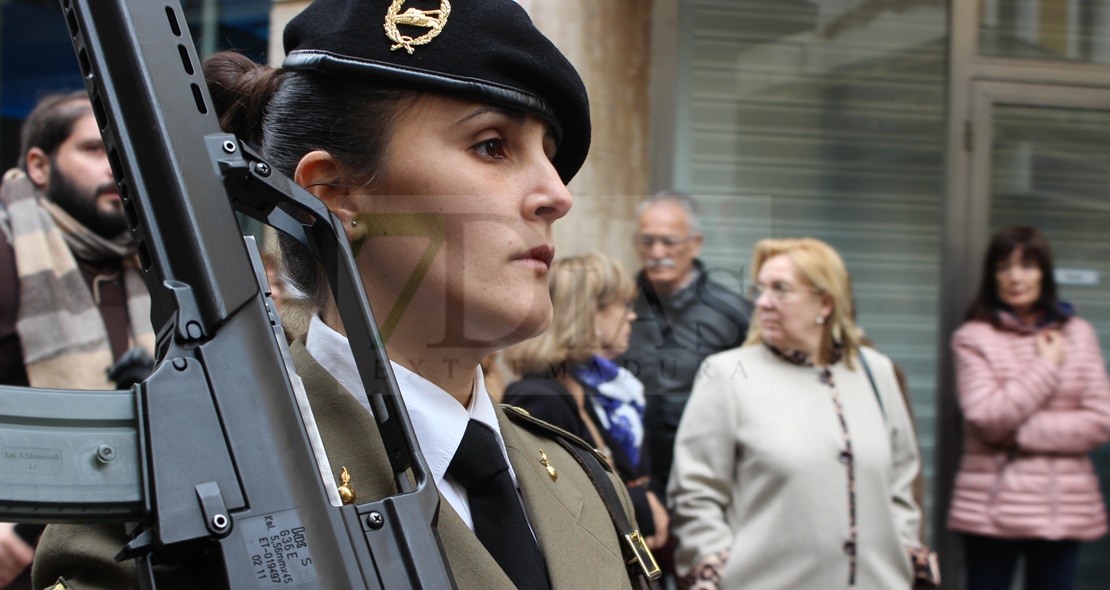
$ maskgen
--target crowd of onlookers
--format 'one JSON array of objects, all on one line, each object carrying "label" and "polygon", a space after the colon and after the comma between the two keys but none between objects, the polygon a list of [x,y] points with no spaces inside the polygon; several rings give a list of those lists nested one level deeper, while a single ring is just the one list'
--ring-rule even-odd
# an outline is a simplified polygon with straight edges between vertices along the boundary
[{"label": "crowd of onlookers", "polygon": [[[702,242],[694,199],[681,193],[662,193],[642,203],[633,237],[643,268],[635,277],[602,253],[567,257],[551,261],[547,283],[554,313],[549,329],[487,358],[482,365],[486,388],[496,399],[524,410],[595,447],[627,486],[639,530],[669,576],[684,588],[822,589],[840,587],[882,590],[937,585],[937,558],[921,540],[921,461],[905,385],[896,363],[876,349],[857,322],[849,270],[833,246],[812,238],[760,240],[754,247],[750,288],[744,298],[713,280],[698,258]],[[971,590],[1009,589],[1019,559],[1024,561],[1025,590],[1072,588],[1080,542],[1100,538],[1107,530],[1104,502],[1088,453],[1110,438],[1110,388],[1096,332],[1057,295],[1049,244],[1037,228],[1013,226],[995,235],[984,258],[981,286],[952,342],[960,406],[965,420],[964,455],[952,495],[947,527],[964,535],[967,588]],[[0,382],[66,388],[125,387],[149,372],[152,335],[145,321],[150,302],[131,262],[134,248],[130,241],[88,101],[83,94],[58,97],[36,109],[24,138],[24,165],[3,177],[0,252]],[[0,530],[0,588],[29,564],[39,529],[5,527]],[[281,298],[280,258],[267,258],[278,304],[296,307],[296,297]],[[127,358],[104,383],[103,371],[81,371],[83,365],[108,366]],[[311,316],[312,329],[324,334],[320,318]]]},{"label": "crowd of onlookers", "polygon": [[[685,588],[926,588],[940,583],[937,556],[922,543],[922,476],[915,429],[902,372],[867,339],[857,322],[849,271],[834,248],[814,238],[761,240],[755,246],[747,300],[712,281],[697,258],[701,242],[694,201],[682,193],[662,193],[641,204],[635,241],[644,269],[633,278],[614,260],[598,253],[555,260],[549,281],[555,319],[547,333],[505,350],[486,370],[505,386],[502,399],[581,437],[600,450],[627,483],[639,525],[664,568]],[[954,489],[947,526],[964,535],[967,589],[1009,589],[1021,557],[1026,589],[1072,588],[1075,581],[1079,542],[1097,539],[1107,531],[1104,504],[1088,453],[1110,437],[1110,386],[1095,330],[1056,295],[1049,245],[1035,227],[1012,227],[996,234],[985,256],[981,287],[953,341],[960,405],[966,421],[964,455]]]}]

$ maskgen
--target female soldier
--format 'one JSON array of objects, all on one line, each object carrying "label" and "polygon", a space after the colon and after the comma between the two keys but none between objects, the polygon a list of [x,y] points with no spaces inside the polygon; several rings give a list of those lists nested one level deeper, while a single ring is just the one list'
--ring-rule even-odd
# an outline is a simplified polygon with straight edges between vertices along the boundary
[{"label": "female soldier", "polygon": [[[574,69],[512,0],[470,0],[453,8],[444,0],[436,10],[400,12],[402,0],[316,0],[284,30],[287,59],[276,71],[225,53],[211,58],[205,69],[217,104],[227,105],[222,122],[246,141],[258,144],[269,162],[321,199],[343,221],[416,433],[443,499],[438,528],[459,588],[613,588],[630,586],[618,537],[605,504],[581,467],[545,432],[518,426],[490,401],[478,364],[490,352],[544,331],[552,317],[546,277],[554,252],[551,227],[572,205],[565,185],[581,166],[589,145],[589,115],[584,86]],[[387,459],[379,443],[344,332],[317,265],[287,248],[285,264],[290,280],[317,304],[305,336],[291,347],[334,468],[347,467],[361,503],[391,493],[374,482],[389,482]],[[122,587],[133,583],[130,574],[111,560],[122,542],[102,529],[56,527],[44,537],[36,572],[39,587],[63,575],[81,587]],[[488,464],[501,464],[494,477],[508,485],[512,500],[490,503],[474,472]],[[176,586],[197,587],[187,571],[163,577]],[[621,491],[619,511],[631,515],[627,495]]]}]

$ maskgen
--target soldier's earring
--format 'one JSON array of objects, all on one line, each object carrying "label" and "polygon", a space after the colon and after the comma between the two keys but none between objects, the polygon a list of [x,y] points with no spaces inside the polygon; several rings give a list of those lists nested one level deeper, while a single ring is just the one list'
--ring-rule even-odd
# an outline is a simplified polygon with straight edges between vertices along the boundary
[{"label": "soldier's earring", "polygon": [[353,219],[350,222],[350,227],[348,231],[348,238],[350,242],[355,243],[365,239],[366,229],[365,225],[360,225],[357,220]]},{"label": "soldier's earring", "polygon": [[360,239],[364,236],[365,230],[365,226],[360,225],[356,219],[352,219],[350,223],[350,236],[351,240],[356,240]]}]

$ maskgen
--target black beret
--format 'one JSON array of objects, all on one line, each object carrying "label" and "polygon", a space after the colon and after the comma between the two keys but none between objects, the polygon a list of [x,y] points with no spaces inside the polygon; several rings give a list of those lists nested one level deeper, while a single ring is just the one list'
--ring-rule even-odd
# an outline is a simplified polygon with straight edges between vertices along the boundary
[{"label": "black beret", "polygon": [[538,115],[552,125],[560,141],[554,165],[564,183],[570,182],[586,158],[590,141],[589,106],[584,84],[572,65],[553,44],[536,29],[524,9],[511,0],[391,0],[315,0],[286,26],[283,41],[287,55],[282,68],[367,79],[393,87],[433,91],[518,109]]}]

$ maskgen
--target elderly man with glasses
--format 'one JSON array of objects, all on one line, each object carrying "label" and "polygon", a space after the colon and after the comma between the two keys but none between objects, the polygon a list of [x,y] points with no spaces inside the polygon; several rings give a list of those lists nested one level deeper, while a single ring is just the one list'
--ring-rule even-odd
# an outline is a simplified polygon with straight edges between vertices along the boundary
[{"label": "elderly man with glasses", "polygon": [[693,199],[687,194],[665,191],[646,200],[638,208],[638,228],[633,240],[644,267],[637,277],[640,293],[635,305],[637,320],[633,323],[629,349],[620,361],[644,383],[646,396],[645,430],[653,459],[653,473],[664,485],[668,478],[674,453],[675,434],[698,368],[706,356],[741,345],[746,336],[751,306],[745,299],[710,279],[710,274],[697,258],[703,243]]}]

